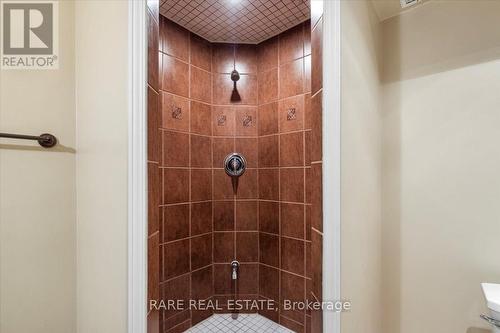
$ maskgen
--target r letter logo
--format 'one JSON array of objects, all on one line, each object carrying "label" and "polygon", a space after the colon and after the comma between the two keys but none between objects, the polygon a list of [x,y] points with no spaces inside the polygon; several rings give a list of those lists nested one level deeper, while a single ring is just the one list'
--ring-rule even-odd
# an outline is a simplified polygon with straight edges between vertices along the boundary
[{"label": "r letter logo", "polygon": [[2,47],[1,62],[2,69],[58,69],[58,2],[54,1],[48,1],[30,2],[18,1],[14,2],[8,1],[2,1],[1,4],[2,31],[1,36],[2,40],[1,43]]}]

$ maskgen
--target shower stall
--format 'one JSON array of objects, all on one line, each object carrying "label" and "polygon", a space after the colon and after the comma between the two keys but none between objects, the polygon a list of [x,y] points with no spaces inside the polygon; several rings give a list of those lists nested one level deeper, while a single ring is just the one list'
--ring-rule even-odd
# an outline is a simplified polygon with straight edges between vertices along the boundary
[{"label": "shower stall", "polygon": [[322,125],[322,10],[312,11],[309,1],[164,1],[149,3],[148,14],[148,168],[149,232],[148,299],[165,301],[164,307],[149,309],[148,326],[162,332],[220,332],[223,326],[258,332],[321,332],[321,312],[301,308],[289,309],[283,302],[320,301],[322,296]]},{"label": "shower stall", "polygon": [[[0,205],[0,333],[119,333],[230,332],[421,333],[485,333],[499,326],[495,296],[500,280],[500,174],[500,0],[164,0],[46,1],[1,1],[2,37],[0,80]],[[13,60],[46,57],[50,48],[59,67],[41,71]],[[304,307],[304,303],[335,302],[339,300],[352,306],[341,313]]]}]

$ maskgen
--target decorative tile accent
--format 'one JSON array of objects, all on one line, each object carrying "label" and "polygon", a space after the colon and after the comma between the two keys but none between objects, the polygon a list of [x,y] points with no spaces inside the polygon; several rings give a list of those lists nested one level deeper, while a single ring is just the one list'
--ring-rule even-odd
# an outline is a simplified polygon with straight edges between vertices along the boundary
[{"label": "decorative tile accent", "polygon": [[238,319],[232,319],[231,314],[215,314],[196,325],[186,332],[189,333],[211,333],[232,332],[273,333],[292,333],[294,332],[258,314],[238,314]]},{"label": "decorative tile accent", "polygon": [[217,119],[217,125],[220,126],[224,126],[227,120],[227,119],[226,115],[219,115]]},{"label": "decorative tile accent", "polygon": [[181,120],[183,119],[182,114],[182,108],[178,107],[174,105],[172,107],[172,111],[171,115],[173,119]]},{"label": "decorative tile accent", "polygon": [[212,42],[224,42],[257,44],[291,28],[304,21],[310,17],[309,0],[288,0],[274,1],[264,0],[238,1],[216,0],[212,1],[202,0],[161,0],[161,14],[198,35]]},{"label": "decorative tile accent", "polygon": [[243,119],[243,122],[242,123],[244,127],[250,127],[252,124],[252,116],[248,115],[245,115]]},{"label": "decorative tile accent", "polygon": [[296,108],[289,108],[287,111],[287,121],[295,120],[297,117],[296,112]]}]

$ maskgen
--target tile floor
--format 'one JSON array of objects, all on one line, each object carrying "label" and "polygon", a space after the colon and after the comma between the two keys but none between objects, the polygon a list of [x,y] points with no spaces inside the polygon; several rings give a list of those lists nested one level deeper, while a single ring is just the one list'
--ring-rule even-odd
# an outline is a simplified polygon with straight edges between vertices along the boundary
[{"label": "tile floor", "polygon": [[239,314],[236,320],[231,318],[231,314],[216,314],[201,322],[186,332],[191,333],[203,333],[214,332],[231,333],[235,332],[256,333],[294,333],[294,332],[258,314]]}]

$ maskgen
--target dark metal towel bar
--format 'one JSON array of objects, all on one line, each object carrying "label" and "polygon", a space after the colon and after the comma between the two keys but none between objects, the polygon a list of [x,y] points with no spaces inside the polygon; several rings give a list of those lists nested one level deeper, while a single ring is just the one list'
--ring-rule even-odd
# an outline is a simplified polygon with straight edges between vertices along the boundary
[{"label": "dark metal towel bar", "polygon": [[18,134],[4,133],[0,133],[0,138],[9,138],[14,139],[31,140],[38,141],[38,142],[41,146],[45,148],[49,148],[54,147],[57,143],[57,139],[54,135],[45,133],[38,136],[24,135]]}]

